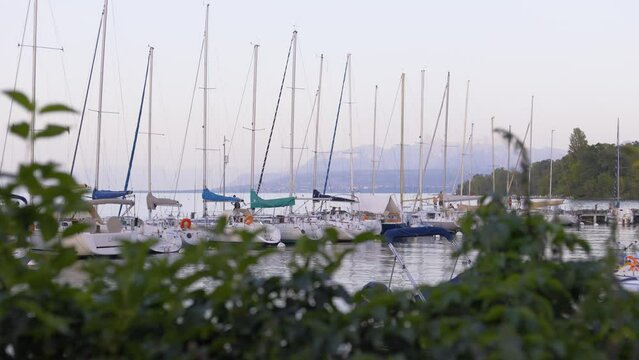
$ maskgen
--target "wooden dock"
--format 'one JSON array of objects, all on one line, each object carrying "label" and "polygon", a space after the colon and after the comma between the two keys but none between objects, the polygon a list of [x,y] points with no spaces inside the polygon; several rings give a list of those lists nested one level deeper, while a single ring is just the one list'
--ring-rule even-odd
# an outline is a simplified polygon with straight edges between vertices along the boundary
[{"label": "wooden dock", "polygon": [[[612,221],[615,221],[615,217],[610,212],[608,209],[597,210],[593,209],[584,209],[582,210],[576,210],[570,212],[578,217],[580,222],[586,225],[592,225],[596,224],[603,225],[608,224]],[[639,224],[639,210],[632,209],[633,224]]]}]

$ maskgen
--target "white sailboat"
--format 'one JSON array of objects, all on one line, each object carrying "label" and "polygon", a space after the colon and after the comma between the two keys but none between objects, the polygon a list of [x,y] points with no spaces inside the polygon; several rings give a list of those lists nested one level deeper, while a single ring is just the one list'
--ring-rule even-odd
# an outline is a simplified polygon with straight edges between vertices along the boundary
[{"label": "white sailboat", "polygon": [[[448,72],[445,93],[445,105],[445,116],[444,139],[444,168],[442,189],[437,197],[433,197],[433,205],[422,205],[420,210],[405,213],[405,220],[408,225],[413,227],[418,226],[432,226],[441,227],[450,231],[456,231],[459,227],[458,220],[461,213],[445,205],[455,201],[467,200],[466,199],[454,196],[447,193],[447,149],[449,104],[450,84],[450,74]],[[422,71],[422,84],[424,74]],[[423,104],[423,95],[421,100]]]},{"label": "white sailboat", "polygon": [[[180,223],[182,241],[186,244],[191,245],[204,241],[237,242],[241,241],[241,236],[236,232],[240,230],[246,230],[255,234],[255,241],[268,245],[278,245],[281,237],[278,229],[270,225],[261,223],[247,210],[238,209],[242,199],[217,194],[209,190],[207,184],[207,154],[208,150],[207,145],[208,107],[208,31],[209,5],[206,6],[206,13],[204,39],[204,45],[203,88],[204,92],[203,103],[203,187],[202,195],[203,205],[203,217],[196,219],[182,219]],[[208,214],[208,202],[229,202],[235,205],[233,210],[225,212],[219,215]],[[220,216],[226,217],[227,225],[222,234],[214,234],[210,231],[220,221]],[[254,46],[254,81],[257,81],[257,56],[258,46]],[[255,87],[254,89],[254,118],[255,114]]]},{"label": "white sailboat", "polygon": [[[86,223],[88,227],[87,231],[62,240],[62,245],[74,248],[79,256],[90,256],[99,255],[112,256],[119,255],[123,241],[138,241],[144,238],[142,232],[143,222],[136,217],[128,215],[135,205],[134,200],[123,198],[131,192],[125,191],[119,191],[99,190],[100,141],[101,137],[102,101],[103,97],[107,18],[108,10],[108,0],[105,0],[102,14],[100,34],[101,38],[101,56],[98,101],[98,121],[97,125],[95,183],[92,193],[92,197],[88,202],[91,207],[89,213],[79,214],[70,219],[63,219],[60,224],[62,230],[74,222]],[[124,206],[125,210],[122,216],[111,217],[102,220],[97,211],[98,205],[113,205]],[[48,250],[48,244],[43,243],[41,238],[34,236],[34,250]]]},{"label": "white sailboat", "polygon": [[616,197],[614,205],[610,211],[610,217],[620,225],[632,225],[634,218],[632,210],[621,207],[620,198],[620,166],[621,168],[620,159],[619,126],[619,117],[617,121],[616,163]]},{"label": "white sailboat", "polygon": [[151,247],[152,252],[165,253],[170,253],[179,251],[182,246],[182,242],[176,222],[174,218],[153,218],[152,213],[158,206],[181,207],[180,203],[176,200],[165,198],[157,198],[152,193],[152,136],[154,135],[152,131],[152,101],[153,79],[153,55],[154,47],[149,48],[148,74],[149,80],[148,89],[149,93],[148,100],[149,105],[148,110],[149,119],[147,135],[148,135],[148,157],[147,162],[148,168],[147,172],[148,180],[148,192],[146,198],[148,213],[148,219],[143,228],[143,236],[150,238],[157,239],[158,242]]}]

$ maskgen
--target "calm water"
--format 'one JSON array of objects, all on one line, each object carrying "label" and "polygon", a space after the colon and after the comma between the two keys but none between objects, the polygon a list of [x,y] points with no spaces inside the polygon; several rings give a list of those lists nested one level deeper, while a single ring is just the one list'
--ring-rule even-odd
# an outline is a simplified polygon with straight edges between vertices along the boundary
[{"label": "calm water", "polygon": [[[388,283],[393,265],[393,256],[388,248],[380,243],[371,242],[362,244],[335,244],[331,246],[337,250],[354,249],[353,253],[346,257],[341,268],[336,273],[335,280],[351,291],[358,290],[369,281],[376,281]],[[456,259],[451,259],[452,248],[448,240],[429,237],[397,243],[396,247],[399,253],[404,257],[407,267],[418,283],[435,284],[450,279]],[[600,257],[605,255],[607,241],[610,237],[611,228],[607,226],[581,226],[583,227],[567,230],[577,234],[588,241],[591,246],[591,257]],[[286,265],[290,258],[292,249],[282,249],[276,254],[260,265],[258,271],[266,275],[275,275],[287,273]],[[630,245],[639,238],[637,234],[638,227],[625,227],[617,229],[617,241],[624,247]],[[411,285],[396,265],[392,283],[393,287],[407,288]],[[588,257],[582,252],[566,254],[567,259],[578,259]],[[456,264],[455,275],[465,268],[460,262]]]},{"label": "calm water", "polygon": [[[369,242],[361,244],[352,244],[344,243],[328,245],[335,251],[352,250],[354,251],[344,259],[342,266],[337,272],[334,279],[350,291],[357,291],[370,281],[376,281],[388,284],[393,266],[393,255],[387,247],[378,242]],[[403,257],[409,270],[418,283],[433,284],[448,280],[451,276],[455,262],[451,257],[452,247],[446,239],[438,239],[427,237],[400,242],[396,244],[397,250]],[[606,244],[610,236],[611,227],[605,226],[583,226],[578,229],[568,229],[569,232],[576,233],[590,243],[592,250],[590,257],[600,257],[605,254]],[[292,246],[278,249],[278,250],[256,266],[255,272],[265,276],[288,275],[287,265],[292,255]],[[630,245],[639,239],[639,227],[619,227],[617,231],[617,240],[622,247]],[[77,264],[63,275],[63,280],[76,284],[81,284],[85,279],[80,269],[81,264]],[[410,282],[396,264],[392,284],[392,288],[411,288]],[[586,254],[582,252],[565,255],[570,259],[586,258]],[[459,262],[456,266],[454,273],[462,271],[466,267]],[[170,256],[179,256],[179,254],[171,254]]]},{"label": "calm water", "polygon": [[[351,291],[359,290],[362,286],[371,281],[388,283],[393,265],[393,255],[387,247],[378,242],[370,242],[356,245],[343,243],[330,245],[336,251],[353,249],[353,253],[346,257],[341,268],[337,272],[334,279]],[[455,260],[451,259],[452,247],[446,239],[436,239],[431,237],[410,240],[396,244],[397,250],[404,258],[408,268],[418,283],[435,284],[449,279],[452,273],[463,271],[464,266],[459,262],[453,271]],[[605,254],[606,244],[611,235],[611,228],[607,226],[582,226],[578,228],[570,228],[566,231],[576,233],[591,244],[591,257],[600,257]],[[289,247],[280,249],[257,266],[256,272],[267,276],[288,274],[287,265],[291,258],[293,248]],[[595,203],[599,209],[608,209],[609,201],[568,201],[560,207],[566,210],[594,209]],[[617,229],[617,240],[622,248],[638,240],[639,227],[621,227]],[[199,207],[198,201],[192,201],[200,195],[179,194],[184,205],[183,213]],[[392,287],[408,288],[410,284],[396,264]],[[83,277],[79,270],[72,269],[65,274],[65,280],[75,283],[82,283]],[[622,201],[621,206],[625,208],[639,208],[639,201]],[[578,252],[565,255],[570,259],[586,258],[586,253]],[[277,196],[282,194],[270,194],[264,198]],[[138,214],[144,209],[137,209]],[[241,197],[247,194],[236,194]],[[303,207],[302,202],[298,206]]]}]

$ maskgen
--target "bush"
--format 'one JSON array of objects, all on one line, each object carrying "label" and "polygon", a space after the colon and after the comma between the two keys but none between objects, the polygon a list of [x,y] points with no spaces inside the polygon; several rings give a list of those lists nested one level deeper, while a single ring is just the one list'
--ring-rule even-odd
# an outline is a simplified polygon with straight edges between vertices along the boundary
[{"label": "bush", "polygon": [[[0,208],[0,347],[2,357],[23,358],[487,358],[628,358],[637,357],[639,322],[638,297],[623,290],[613,276],[614,266],[612,251],[606,258],[564,261],[563,253],[578,250],[589,252],[588,243],[535,215],[518,216],[507,212],[500,199],[485,198],[479,210],[463,219],[464,244],[456,255],[474,255],[473,266],[460,276],[460,281],[420,289],[429,295],[426,302],[415,301],[410,291],[373,291],[351,294],[330,279],[347,252],[323,246],[337,237],[332,231],[321,241],[303,240],[296,245],[287,276],[262,276],[251,271],[254,264],[267,260],[273,250],[257,249],[249,233],[241,233],[245,241],[236,245],[217,245],[212,251],[204,245],[188,248],[176,257],[147,257],[151,242],[126,244],[121,260],[93,259],[79,263],[71,250],[56,246],[53,253],[35,258],[38,265],[32,268],[13,256],[16,249],[22,247],[34,223],[51,230],[50,239],[56,239],[57,226],[48,225],[57,215],[83,206],[74,181],[60,173],[55,164],[22,166],[17,176],[0,189],[3,204]],[[20,208],[6,196],[17,188],[40,192],[37,203]],[[81,286],[61,282],[61,274],[71,268],[87,276]],[[356,241],[363,241],[373,236],[363,235]]]}]

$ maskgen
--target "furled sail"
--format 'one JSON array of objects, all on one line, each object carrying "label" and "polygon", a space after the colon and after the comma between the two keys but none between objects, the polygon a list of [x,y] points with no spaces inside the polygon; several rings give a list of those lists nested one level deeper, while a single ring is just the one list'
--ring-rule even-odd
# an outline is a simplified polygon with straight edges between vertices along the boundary
[{"label": "furled sail", "polygon": [[180,207],[181,205],[179,201],[167,198],[158,198],[154,196],[151,192],[148,192],[147,195],[146,199],[147,207],[149,210],[153,210],[157,208],[157,206],[169,206]]},{"label": "furled sail", "polygon": [[251,208],[255,209],[256,208],[274,208],[291,206],[295,205],[295,197],[288,197],[272,199],[263,199],[259,197],[255,191],[251,190],[250,196],[251,198]]},{"label": "furled sail", "polygon": [[350,199],[346,198],[329,195],[324,194],[320,193],[317,189],[313,189],[313,201],[324,201],[345,202],[355,202],[355,200]]},{"label": "furled sail", "polygon": [[99,199],[110,199],[117,198],[132,194],[132,191],[118,191],[104,190],[100,190],[94,189],[92,193],[92,199],[96,200]]},{"label": "furled sail", "polygon": [[208,202],[239,202],[243,201],[243,200],[235,196],[231,197],[220,195],[213,192],[206,188],[204,188],[202,192],[202,199]]}]

